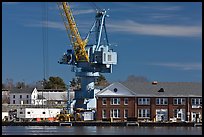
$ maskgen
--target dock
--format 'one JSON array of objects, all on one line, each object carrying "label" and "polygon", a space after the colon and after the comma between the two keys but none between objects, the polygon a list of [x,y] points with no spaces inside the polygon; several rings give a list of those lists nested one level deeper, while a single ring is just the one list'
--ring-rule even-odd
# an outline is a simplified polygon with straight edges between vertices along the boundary
[{"label": "dock", "polygon": [[186,122],[171,122],[167,123],[163,122],[117,122],[99,121],[74,121],[72,122],[2,122],[2,126],[153,126],[157,127],[162,126],[179,126],[196,127],[201,126],[202,128],[202,123]]}]

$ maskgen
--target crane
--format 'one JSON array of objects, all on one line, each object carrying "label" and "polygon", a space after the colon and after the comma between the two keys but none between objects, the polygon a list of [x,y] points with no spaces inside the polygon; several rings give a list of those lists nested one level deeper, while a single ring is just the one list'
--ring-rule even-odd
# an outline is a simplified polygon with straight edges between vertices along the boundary
[{"label": "crane", "polygon": [[[75,98],[76,102],[75,104],[75,108],[80,108],[87,109],[87,104],[89,103],[89,99],[93,99],[95,95],[94,90],[94,84],[95,80],[99,75],[101,73],[112,73],[112,65],[117,64],[117,52],[114,52],[113,49],[109,49],[110,44],[109,43],[106,29],[105,20],[108,16],[106,10],[97,9],[96,11],[95,20],[90,30],[84,40],[82,39],[77,27],[72,11],[68,2],[57,2],[58,6],[69,38],[71,42],[72,48],[67,50],[67,51],[57,63],[71,65],[72,69],[76,76],[81,78],[81,89],[75,92]],[[95,42],[90,44],[89,39],[90,35],[95,33]]]}]

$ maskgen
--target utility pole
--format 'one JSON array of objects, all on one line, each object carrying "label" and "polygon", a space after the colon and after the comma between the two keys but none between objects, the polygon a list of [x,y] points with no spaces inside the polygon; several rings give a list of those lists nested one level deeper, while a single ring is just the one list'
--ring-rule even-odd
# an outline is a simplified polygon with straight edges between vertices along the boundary
[{"label": "utility pole", "polygon": [[71,113],[71,109],[70,104],[71,106],[70,95],[70,87],[71,83],[69,81],[69,84],[67,86],[67,110],[69,114]]}]

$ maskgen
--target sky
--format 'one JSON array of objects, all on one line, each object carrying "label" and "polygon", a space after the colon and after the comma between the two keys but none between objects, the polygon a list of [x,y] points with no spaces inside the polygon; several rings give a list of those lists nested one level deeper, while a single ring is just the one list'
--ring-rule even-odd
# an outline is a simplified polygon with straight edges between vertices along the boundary
[{"label": "sky", "polygon": [[[69,4],[73,10],[73,14],[82,38],[84,38],[89,31],[94,21],[95,17],[96,7],[102,9],[106,9],[109,16],[106,20],[106,24],[109,41],[113,50],[117,52],[118,58],[118,64],[113,66],[113,73],[103,74],[109,82],[125,81],[129,75],[146,77],[149,81],[174,82],[202,82],[202,2],[93,2],[73,2]],[[67,83],[76,76],[71,70],[71,66],[59,64],[58,61],[61,57],[71,45],[66,32],[57,4],[54,2],[45,3],[41,2],[2,2],[2,83],[6,83],[7,79],[12,79],[14,83],[17,82],[33,83],[43,79],[44,77],[48,78],[51,76],[59,76]]]}]

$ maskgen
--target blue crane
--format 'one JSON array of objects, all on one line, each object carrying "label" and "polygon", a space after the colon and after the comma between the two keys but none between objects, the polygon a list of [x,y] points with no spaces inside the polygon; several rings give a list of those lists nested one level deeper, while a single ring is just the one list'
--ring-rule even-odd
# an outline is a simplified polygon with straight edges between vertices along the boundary
[{"label": "blue crane", "polygon": [[[108,17],[106,10],[97,9],[96,11],[95,20],[92,26],[85,39],[82,39],[79,32],[70,7],[69,3],[65,2],[58,2],[58,6],[60,10],[67,33],[72,45],[72,49],[68,49],[67,51],[57,63],[71,65],[72,69],[71,70],[75,73],[76,77],[81,77],[81,89],[76,91],[75,92],[75,98],[76,102],[75,104],[75,108],[80,108],[87,109],[87,104],[89,99],[93,99],[95,95],[94,94],[94,83],[96,78],[102,73],[112,73],[112,65],[117,64],[117,53],[108,47],[110,46],[108,39],[105,22],[106,17]],[[94,32],[96,41],[91,44],[89,42],[89,38]]]}]

